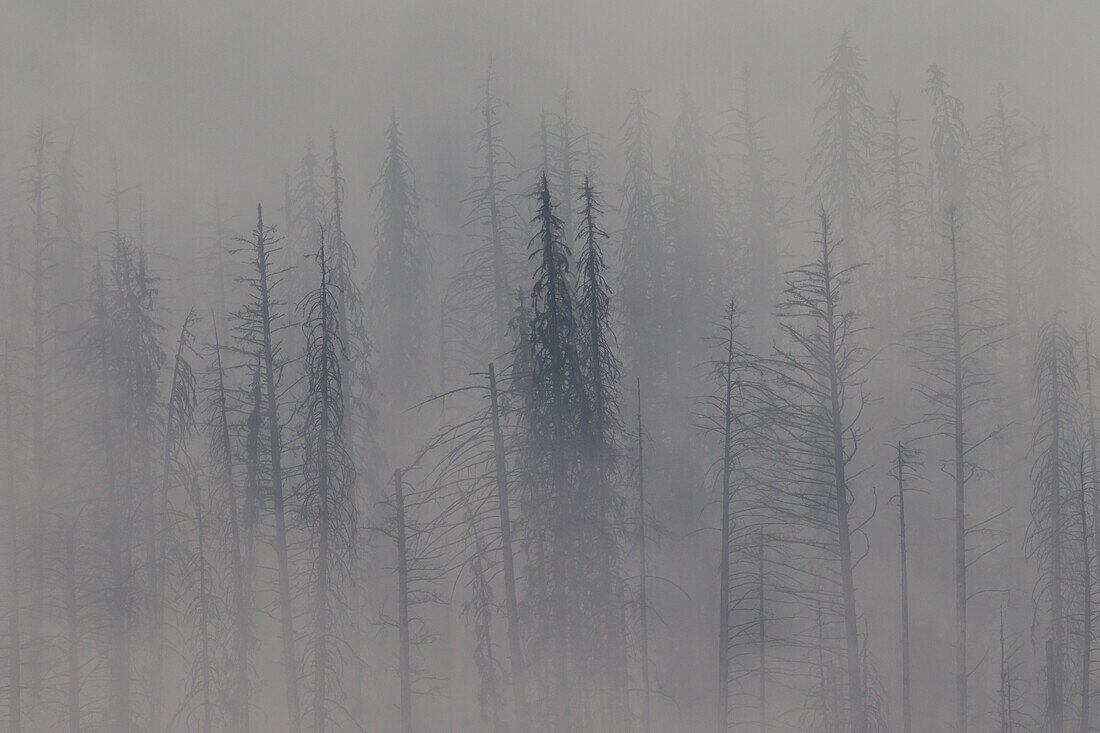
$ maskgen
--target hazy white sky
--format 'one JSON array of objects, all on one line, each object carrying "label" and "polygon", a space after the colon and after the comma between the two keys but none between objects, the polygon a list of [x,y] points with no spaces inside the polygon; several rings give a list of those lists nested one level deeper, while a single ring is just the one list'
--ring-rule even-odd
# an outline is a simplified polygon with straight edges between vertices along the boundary
[{"label": "hazy white sky", "polygon": [[840,30],[846,27],[866,56],[871,102],[881,107],[890,91],[899,91],[908,114],[923,124],[929,113],[921,90],[930,61],[943,65],[974,126],[984,115],[996,84],[1005,83],[1028,116],[1051,126],[1056,164],[1088,223],[1093,223],[1100,155],[1094,132],[1100,97],[1093,75],[1100,66],[1096,37],[1100,12],[1096,3],[987,0],[961,3],[944,0],[913,2],[741,2],[590,0],[412,0],[407,2],[151,0],[6,0],[0,42],[4,102],[0,107],[0,141],[9,169],[21,162],[27,130],[44,114],[64,137],[74,132],[83,151],[86,186],[99,189],[105,179],[99,168],[116,149],[126,180],[140,182],[151,208],[206,205],[215,194],[234,204],[281,196],[280,171],[297,158],[306,135],[320,138],[333,125],[350,151],[349,178],[366,185],[380,153],[381,134],[393,105],[406,122],[409,152],[425,186],[456,162],[445,160],[452,150],[466,155],[479,89],[490,56],[501,74],[500,94],[511,103],[507,123],[521,148],[530,138],[540,104],[553,106],[568,83],[578,119],[604,134],[616,135],[630,86],[652,89],[657,108],[666,107],[682,84],[690,89],[710,118],[729,107],[742,63],[750,64],[760,110],[768,116],[769,134],[788,177],[800,184],[817,93],[814,79]]}]

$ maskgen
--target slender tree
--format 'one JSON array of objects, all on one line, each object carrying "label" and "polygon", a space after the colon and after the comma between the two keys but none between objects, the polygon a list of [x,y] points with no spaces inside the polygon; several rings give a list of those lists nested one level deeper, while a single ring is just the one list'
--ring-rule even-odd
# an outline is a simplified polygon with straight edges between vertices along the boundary
[{"label": "slender tree", "polygon": [[516,587],[516,578],[507,465],[503,432],[501,425],[501,409],[495,369],[491,362],[488,368],[493,438],[493,453],[497,506],[501,540],[501,548],[505,590],[505,606],[508,628],[509,657],[518,733],[525,733],[528,728],[526,669],[520,635],[520,621]]},{"label": "slender tree", "polygon": [[460,270],[450,282],[445,298],[454,317],[446,319],[448,324],[458,329],[461,340],[466,341],[463,354],[474,364],[483,363],[483,358],[503,354],[508,347],[511,287],[521,276],[519,254],[516,250],[514,226],[515,211],[507,189],[512,183],[513,160],[501,137],[500,113],[505,104],[493,93],[496,75],[490,68],[485,83],[477,145],[483,162],[475,169],[472,187],[465,200],[469,209],[465,225],[475,231],[479,243],[466,254]]},{"label": "slender tree", "polygon": [[14,437],[15,427],[12,412],[12,390],[10,378],[9,352],[10,348],[9,341],[5,339],[3,372],[4,380],[4,461],[6,477],[5,495],[5,505],[8,516],[7,528],[8,534],[8,570],[9,600],[7,620],[8,658],[7,684],[8,696],[8,724],[12,733],[19,733],[22,729],[21,671],[22,665],[22,638],[20,628],[20,612],[19,521],[20,515],[16,491]]},{"label": "slender tree", "polygon": [[638,521],[637,540],[639,559],[639,594],[638,594],[640,634],[639,642],[642,683],[642,733],[651,733],[651,701],[648,615],[646,541],[647,514],[644,475],[644,433],[643,429],[641,381],[639,377],[636,381],[637,399],[637,438],[636,461],[638,500]]},{"label": "slender tree", "polygon": [[841,298],[859,265],[837,265],[837,247],[828,215],[821,208],[819,215],[818,253],[815,261],[787,273],[786,298],[780,310],[780,327],[785,339],[777,347],[773,368],[782,408],[775,424],[788,443],[786,463],[794,481],[805,486],[796,514],[812,528],[827,533],[828,541],[821,544],[825,563],[835,565],[839,579],[839,612],[843,626],[848,721],[846,725],[856,733],[867,731],[854,577],[853,539],[860,531],[853,515],[856,496],[850,485],[850,465],[858,450],[863,397],[862,380],[869,358],[859,343],[860,330],[854,312],[841,309]]},{"label": "slender tree", "polygon": [[295,501],[308,530],[312,554],[310,578],[313,627],[309,653],[313,666],[313,730],[322,733],[326,727],[340,682],[338,643],[339,616],[352,573],[356,543],[357,512],[354,500],[355,468],[345,442],[345,406],[341,357],[343,351],[338,295],[331,282],[335,268],[327,258],[323,230],[317,259],[320,272],[320,285],[303,301],[302,312],[306,343],[305,370],[308,381],[305,401],[300,410],[304,420],[304,447],[303,482],[295,494]]},{"label": "slender tree", "polygon": [[815,111],[815,120],[819,127],[818,137],[810,156],[810,192],[830,213],[835,223],[836,238],[849,242],[852,260],[862,262],[862,228],[870,191],[872,167],[869,157],[873,151],[874,118],[864,90],[863,57],[844,31],[830,53],[828,64],[819,76],[819,83],[825,94],[825,99]]},{"label": "slender tree", "polygon": [[577,327],[569,270],[570,250],[564,241],[561,220],[555,215],[548,180],[543,174],[536,190],[536,234],[530,242],[531,257],[537,261],[529,336],[531,413],[526,419],[530,429],[526,449],[530,483],[527,488],[527,542],[537,546],[529,550],[529,592],[536,611],[534,658],[541,661],[541,714],[544,726],[551,731],[571,730],[579,723],[581,680],[570,678],[570,669],[585,669],[583,641],[587,580],[580,576],[582,546],[577,541],[591,529],[593,504],[578,491],[578,469],[583,429],[588,409],[577,342]]},{"label": "slender tree", "polygon": [[754,383],[759,380],[759,368],[741,340],[742,318],[735,301],[731,299],[727,305],[721,321],[715,325],[714,334],[708,340],[714,356],[710,364],[713,393],[703,406],[701,418],[703,428],[720,439],[720,455],[716,469],[720,483],[721,524],[720,535],[718,662],[717,688],[718,694],[717,731],[729,730],[730,705],[729,694],[731,674],[731,620],[735,603],[733,599],[732,565],[735,560],[734,525],[735,494],[738,488],[744,456],[753,444],[752,420],[755,413],[751,401],[756,397]]},{"label": "slender tree", "polygon": [[767,312],[775,302],[779,288],[779,241],[781,232],[783,200],[779,196],[777,182],[773,179],[774,156],[765,141],[762,130],[764,118],[755,111],[750,95],[749,75],[747,67],[742,77],[740,101],[734,112],[733,135],[737,148],[738,175],[736,188],[735,211],[737,235],[743,264],[738,279],[744,290],[744,307],[753,313],[762,315]]},{"label": "slender tree", "polygon": [[901,569],[900,583],[901,661],[903,716],[903,733],[911,733],[912,729],[910,638],[910,618],[907,531],[905,503],[906,482],[915,477],[919,454],[899,441],[893,466],[893,473],[897,483],[897,492],[899,532],[899,546]]},{"label": "slender tree", "polygon": [[245,539],[238,502],[234,469],[233,439],[230,424],[228,399],[217,318],[212,317],[214,336],[214,363],[211,371],[208,427],[213,478],[214,484],[220,488],[221,499],[220,505],[225,508],[225,531],[229,557],[232,594],[233,626],[232,630],[233,688],[231,701],[230,720],[235,729],[248,733],[251,728],[250,701],[250,649],[252,642],[251,585],[246,566]]},{"label": "slender tree", "polygon": [[660,351],[656,346],[661,327],[665,251],[654,166],[654,155],[649,111],[645,91],[631,90],[631,110],[622,127],[623,144],[625,148],[626,168],[622,189],[623,227],[620,242],[621,273],[617,285],[623,320],[623,346],[628,360],[630,372],[641,378],[644,370],[647,385],[655,374],[660,374]]},{"label": "slender tree", "polygon": [[262,207],[257,205],[257,225],[249,239],[239,239],[250,260],[252,273],[239,279],[249,292],[248,301],[236,317],[238,349],[256,363],[258,421],[262,424],[267,445],[258,449],[264,451],[263,462],[266,466],[268,489],[271,497],[274,528],[272,543],[276,554],[282,647],[282,659],[289,730],[293,733],[299,732],[301,723],[298,692],[298,681],[286,522],[287,506],[284,488],[282,427],[280,415],[280,387],[285,361],[279,342],[280,333],[286,326],[282,305],[273,295],[284,273],[272,266],[272,258],[278,251],[278,241],[274,235],[274,227],[263,224]]},{"label": "slender tree", "polygon": [[1036,347],[1034,380],[1037,408],[1033,444],[1035,460],[1032,472],[1035,490],[1031,506],[1032,521],[1029,527],[1026,550],[1040,568],[1034,588],[1035,624],[1040,624],[1040,607],[1045,604],[1047,609],[1043,623],[1047,635],[1045,724],[1048,730],[1058,733],[1064,729],[1067,696],[1068,620],[1083,599],[1074,582],[1082,565],[1075,528],[1072,489],[1078,477],[1078,448],[1081,431],[1078,393],[1076,348],[1067,331],[1055,317],[1041,327]]},{"label": "slender tree", "polygon": [[392,113],[387,135],[387,154],[374,189],[378,194],[378,230],[379,243],[370,282],[371,319],[379,355],[378,372],[383,399],[392,405],[410,395],[416,394],[427,385],[425,342],[428,314],[424,305],[428,282],[428,255],[426,242],[419,223],[419,205],[411,167],[402,145],[396,114]]},{"label": "slender tree", "polygon": [[999,431],[984,431],[976,425],[981,419],[980,408],[989,401],[990,378],[986,364],[996,343],[996,326],[991,324],[985,300],[970,294],[977,289],[975,283],[960,274],[960,226],[958,214],[954,208],[946,210],[944,238],[948,246],[948,265],[944,275],[931,280],[937,303],[921,314],[920,323],[910,337],[918,357],[916,364],[923,377],[918,388],[927,406],[921,421],[931,435],[951,440],[953,458],[945,470],[954,481],[955,594],[955,660],[956,726],[965,731],[968,719],[967,690],[967,603],[971,593],[968,589],[967,573],[974,560],[969,555],[968,539],[982,523],[971,523],[967,509],[968,487],[980,468],[975,451]]}]

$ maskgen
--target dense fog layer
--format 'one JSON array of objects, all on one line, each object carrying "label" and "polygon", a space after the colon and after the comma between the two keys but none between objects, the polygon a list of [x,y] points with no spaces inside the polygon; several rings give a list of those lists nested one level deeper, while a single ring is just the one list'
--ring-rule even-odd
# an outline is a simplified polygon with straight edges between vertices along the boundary
[{"label": "dense fog layer", "polygon": [[815,732],[1091,730],[1096,721],[1100,505],[1096,419],[1096,226],[1097,11],[1083,5],[1022,2],[923,3],[486,2],[116,3],[14,2],[0,31],[0,303],[0,720],[5,731],[88,731]]}]

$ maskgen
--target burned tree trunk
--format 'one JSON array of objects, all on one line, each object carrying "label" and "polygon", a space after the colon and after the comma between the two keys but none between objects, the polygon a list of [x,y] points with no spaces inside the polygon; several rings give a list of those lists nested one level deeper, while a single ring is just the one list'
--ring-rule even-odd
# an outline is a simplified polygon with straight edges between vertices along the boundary
[{"label": "burned tree trunk", "polygon": [[496,473],[497,499],[501,537],[505,592],[505,607],[508,625],[509,656],[511,668],[518,733],[526,733],[528,725],[526,682],[526,674],[520,637],[519,619],[513,551],[513,546],[505,451],[500,421],[499,399],[494,364],[488,366],[494,451],[494,465]]},{"label": "burned tree trunk", "polygon": [[640,377],[636,381],[638,407],[637,422],[637,475],[638,497],[638,534],[637,539],[639,551],[639,595],[640,649],[642,672],[642,727],[643,733],[650,733],[651,728],[649,660],[648,619],[646,537],[646,506],[644,476],[643,431]]},{"label": "burned tree trunk", "polygon": [[409,593],[406,525],[403,482],[401,469],[396,469],[394,476],[396,523],[396,538],[398,561],[398,571],[399,613],[398,617],[399,633],[399,660],[401,733],[412,733],[412,687],[410,653],[409,608]]}]

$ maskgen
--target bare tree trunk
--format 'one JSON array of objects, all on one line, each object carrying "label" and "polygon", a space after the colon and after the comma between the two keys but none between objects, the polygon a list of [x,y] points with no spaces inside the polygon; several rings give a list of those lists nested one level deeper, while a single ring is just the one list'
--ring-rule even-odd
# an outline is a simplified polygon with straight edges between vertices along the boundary
[{"label": "bare tree trunk", "polygon": [[20,525],[15,483],[13,438],[14,424],[12,416],[9,359],[10,344],[5,339],[4,364],[5,457],[6,489],[6,502],[8,518],[9,548],[8,569],[10,601],[8,620],[9,666],[8,677],[9,725],[12,733],[21,733],[21,683],[22,647],[20,628],[20,603],[19,548],[18,533]]},{"label": "bare tree trunk", "polygon": [[866,733],[866,723],[860,666],[860,657],[851,545],[849,490],[846,479],[846,463],[849,458],[845,455],[841,399],[840,368],[836,360],[836,316],[834,312],[833,276],[829,269],[829,257],[825,257],[824,275],[828,349],[828,389],[830,429],[832,441],[831,461],[834,471],[834,499],[836,503],[843,607],[845,631],[850,724],[854,733]]},{"label": "bare tree trunk", "polygon": [[1060,721],[1057,721],[1057,709],[1059,705],[1058,699],[1060,695],[1057,681],[1058,675],[1057,669],[1060,663],[1055,650],[1055,642],[1054,638],[1047,638],[1045,646],[1046,684],[1045,715],[1048,722],[1048,730],[1053,733],[1057,730],[1060,731]]},{"label": "bare tree trunk", "polygon": [[733,324],[734,312],[732,307],[729,312],[727,358],[724,366],[723,435],[721,538],[719,632],[718,665],[718,732],[725,733],[728,729],[729,706],[728,702],[729,682],[729,647],[730,639],[729,616],[730,592],[731,493],[732,449],[731,442],[732,414]]},{"label": "bare tree trunk", "polygon": [[216,365],[218,378],[217,410],[217,439],[224,456],[223,474],[222,478],[229,512],[229,522],[232,582],[236,621],[234,633],[234,649],[236,656],[236,699],[232,715],[233,726],[242,733],[250,732],[248,647],[251,622],[246,596],[245,581],[242,561],[239,517],[234,484],[232,445],[228,421],[224,377],[216,317],[214,323]]},{"label": "bare tree trunk", "polygon": [[999,635],[1000,649],[1000,704],[999,713],[1000,733],[1011,733],[1010,713],[1011,699],[1010,688],[1011,682],[1006,652],[1003,613],[1003,606],[1000,611],[1000,631]]},{"label": "bare tree trunk", "polygon": [[909,606],[909,596],[907,562],[906,529],[904,493],[904,475],[905,463],[903,447],[900,441],[897,446],[898,475],[899,523],[899,536],[901,563],[901,601],[902,683],[903,705],[903,733],[912,733],[910,678]]},{"label": "bare tree trunk", "polygon": [[629,733],[630,727],[629,684],[628,668],[626,595],[624,582],[620,577],[616,585],[616,603],[619,609],[617,622],[618,650],[619,656],[616,667],[617,677],[617,708],[620,720],[617,730]]},{"label": "bare tree trunk", "polygon": [[[1092,381],[1092,359],[1090,341],[1090,330],[1087,325],[1083,328],[1084,334],[1084,362],[1087,399],[1086,405],[1087,411],[1086,419],[1088,447],[1088,475],[1090,482],[1095,482],[1097,478],[1097,438],[1095,420],[1095,411]],[[1092,534],[1093,538],[1100,537],[1100,496],[1094,484],[1091,492],[1092,526]]]},{"label": "bare tree trunk", "polygon": [[[327,675],[329,660],[329,649],[328,642],[331,547],[331,501],[332,479],[329,452],[332,444],[330,420],[328,370],[327,365],[322,370],[317,388],[322,404],[319,414],[318,443],[317,500],[318,542],[314,594],[315,633],[314,646],[314,706],[313,719],[315,733],[324,733],[327,719]],[[321,338],[326,340],[322,348],[327,353],[327,341],[330,337],[328,323],[325,316],[327,305],[321,300]],[[326,281],[323,230],[321,236],[321,277],[322,299],[325,293]]]},{"label": "bare tree trunk", "polygon": [[643,733],[651,733],[651,719],[650,702],[651,696],[649,672],[647,578],[646,547],[646,519],[644,481],[643,428],[640,377],[636,382],[638,404],[637,429],[637,466],[638,488],[638,536],[640,571],[639,607],[643,705],[642,712]]},{"label": "bare tree trunk", "polygon": [[269,445],[275,530],[273,543],[277,559],[282,637],[282,662],[284,669],[288,714],[288,726],[290,733],[299,733],[301,722],[298,691],[294,631],[285,517],[285,499],[283,489],[281,427],[278,414],[272,334],[272,319],[265,232],[262,217],[262,209],[258,204],[257,245],[256,252],[261,295],[260,316],[262,331],[261,354]]},{"label": "bare tree trunk", "polygon": [[957,222],[954,208],[947,211],[951,253],[953,393],[955,508],[954,520],[955,530],[955,600],[956,628],[955,657],[956,723],[958,731],[966,733],[968,716],[966,652],[967,621],[966,617],[967,589],[965,490],[966,477],[964,429],[964,382],[962,345],[956,228]]},{"label": "bare tree trunk", "polygon": [[209,619],[203,514],[200,483],[196,482],[194,489],[194,500],[196,513],[199,573],[199,595],[201,667],[201,685],[203,701],[203,733],[212,733],[212,704],[211,661],[209,645]]},{"label": "bare tree trunk", "polygon": [[1060,471],[1062,416],[1060,375],[1056,350],[1048,356],[1052,360],[1051,371],[1051,406],[1050,411],[1051,451],[1050,506],[1052,576],[1051,605],[1053,628],[1053,648],[1048,647],[1048,664],[1053,660],[1054,667],[1047,670],[1052,684],[1051,693],[1050,723],[1051,733],[1062,733],[1064,716],[1062,667],[1065,651],[1063,593],[1063,540],[1061,523],[1063,519],[1061,475]]},{"label": "bare tree trunk", "polygon": [[757,570],[757,578],[758,610],[757,616],[758,636],[758,687],[759,729],[761,733],[766,733],[767,727],[766,704],[766,681],[767,669],[766,664],[765,587],[764,558],[765,546],[763,533],[758,531],[757,542],[758,563]]},{"label": "bare tree trunk", "polygon": [[405,512],[402,473],[401,469],[397,469],[394,474],[395,498],[397,521],[398,576],[399,588],[399,658],[401,725],[401,733],[412,733],[412,717],[409,616],[408,599],[408,579]]},{"label": "bare tree trunk", "polygon": [[1086,504],[1087,482],[1084,465],[1084,449],[1080,453],[1079,476],[1079,513],[1082,549],[1083,596],[1082,601],[1082,641],[1080,671],[1081,678],[1080,683],[1080,733],[1089,733],[1089,714],[1091,690],[1092,599],[1091,559],[1089,553],[1089,531]]},{"label": "bare tree trunk", "polygon": [[528,718],[526,688],[526,672],[520,640],[520,633],[510,516],[509,493],[504,444],[500,421],[498,392],[494,365],[490,363],[488,367],[489,375],[498,507],[501,535],[505,590],[505,601],[508,626],[509,655],[515,701],[517,733],[526,733],[528,726]]},{"label": "bare tree trunk", "polygon": [[500,204],[497,199],[495,146],[493,112],[494,107],[491,92],[491,73],[486,81],[484,117],[485,127],[485,164],[486,190],[488,194],[489,219],[494,280],[494,324],[495,330],[493,340],[494,352],[499,353],[504,347],[504,343],[508,330],[508,284],[506,260],[504,249]]},{"label": "bare tree trunk", "polygon": [[66,527],[65,546],[65,584],[64,588],[67,632],[67,653],[68,673],[67,708],[69,733],[81,733],[80,696],[80,673],[79,644],[80,636],[76,584],[77,580],[76,565],[76,527],[75,522]]},{"label": "bare tree trunk", "polygon": [[32,277],[33,319],[32,365],[33,371],[32,442],[34,479],[34,491],[31,504],[32,550],[34,561],[31,566],[31,615],[29,620],[30,656],[31,727],[36,726],[43,684],[45,642],[42,631],[45,608],[45,579],[42,565],[44,526],[47,450],[44,427],[45,409],[45,345],[46,311],[45,291],[48,266],[46,255],[48,244],[45,202],[47,184],[46,161],[50,135],[44,121],[39,121],[35,131],[35,169],[33,183],[34,248]]}]

